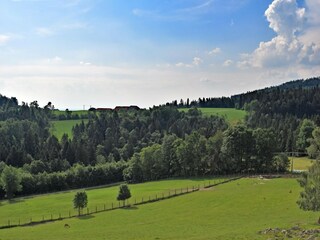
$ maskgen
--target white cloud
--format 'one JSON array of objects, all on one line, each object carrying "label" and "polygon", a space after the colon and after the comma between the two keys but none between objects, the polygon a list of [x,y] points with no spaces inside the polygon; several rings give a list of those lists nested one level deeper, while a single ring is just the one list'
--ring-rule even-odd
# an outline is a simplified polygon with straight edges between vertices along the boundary
[{"label": "white cloud", "polygon": [[36,33],[41,36],[45,37],[53,35],[54,33],[51,29],[43,27],[40,27],[36,29]]},{"label": "white cloud", "polygon": [[61,63],[62,62],[62,58],[61,58],[57,56],[56,56],[53,58],[47,59],[47,62],[50,63],[56,63],[54,64],[58,63]]},{"label": "white cloud", "polygon": [[176,67],[184,67],[189,68],[196,67],[202,64],[200,63],[203,63],[203,60],[199,57],[194,57],[192,62],[191,64],[187,63],[180,62],[175,64]]},{"label": "white cloud", "polygon": [[303,24],[305,20],[305,8],[298,8],[296,0],[274,0],[269,6],[269,8],[265,11],[265,15],[270,24],[268,26],[272,29],[280,36],[290,39],[295,36],[296,32],[302,29]]},{"label": "white cloud", "polygon": [[0,35],[0,46],[3,45],[4,45],[11,40],[11,37],[7,35]]},{"label": "white cloud", "polygon": [[204,2],[203,2],[198,5],[187,8],[181,9],[180,9],[176,12],[179,12],[191,14],[201,14],[210,10],[210,8],[213,4],[214,1],[213,0],[209,0]]},{"label": "white cloud", "polygon": [[307,42],[302,39],[303,31],[308,23],[306,17],[306,9],[298,7],[296,0],[274,0],[264,14],[269,22],[269,27],[273,29],[277,34],[277,36],[266,42],[260,42],[259,47],[254,52],[243,57],[242,61],[238,63],[238,67],[246,67],[250,66],[262,68],[278,68],[282,67],[303,65],[307,67],[320,63],[320,58],[319,43]]},{"label": "white cloud", "polygon": [[198,57],[194,57],[193,60],[193,64],[194,66],[198,66],[204,61],[202,59]]},{"label": "white cloud", "polygon": [[80,64],[81,65],[83,65],[88,66],[92,64],[89,62],[85,62],[81,61]]},{"label": "white cloud", "polygon": [[224,67],[228,67],[232,65],[233,63],[233,61],[229,59],[225,61],[224,61],[223,65]]},{"label": "white cloud", "polygon": [[318,0],[305,0],[307,8],[308,8],[307,17],[309,22],[313,25],[318,25],[319,27],[320,21],[320,17],[319,13],[320,5],[320,1]]},{"label": "white cloud", "polygon": [[221,49],[219,48],[215,48],[208,52],[209,55],[215,55],[221,53]]}]

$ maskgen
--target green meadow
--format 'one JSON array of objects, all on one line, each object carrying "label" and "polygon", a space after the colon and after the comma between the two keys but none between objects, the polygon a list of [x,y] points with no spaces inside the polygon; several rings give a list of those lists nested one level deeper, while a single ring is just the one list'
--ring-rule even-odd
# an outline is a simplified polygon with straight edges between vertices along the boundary
[{"label": "green meadow", "polygon": [[[86,115],[88,114],[88,110],[76,110],[72,111],[72,110],[70,111],[71,115],[72,116],[76,115],[76,114],[80,116],[82,115]],[[57,110],[53,110],[53,114],[57,116],[62,115],[66,115],[66,111]]]},{"label": "green meadow", "polygon": [[83,121],[85,123],[89,122],[88,121],[88,119],[78,119],[76,120],[63,120],[51,121],[51,125],[50,132],[60,140],[63,135],[64,134],[68,134],[68,136],[72,138],[73,136],[72,132],[72,128],[77,124],[79,124]]},{"label": "green meadow", "polygon": [[[246,111],[232,108],[197,108],[206,116],[217,115],[225,117],[228,122],[232,125],[234,125],[239,122],[243,121],[246,115]],[[183,108],[178,110],[182,111],[187,111],[190,109],[186,108]]]},{"label": "green meadow", "polygon": [[[127,209],[122,209],[54,222],[26,227],[20,227],[0,230],[0,240],[7,240],[18,239],[22,240],[51,239],[62,239],[88,240],[99,239],[185,239],[199,240],[212,239],[268,239],[268,236],[258,234],[258,231],[271,227],[288,228],[297,225],[303,228],[315,228],[319,213],[301,211],[296,204],[301,189],[295,179],[287,179],[283,178],[273,179],[245,178],[208,189],[166,200],[132,207]],[[153,190],[163,190],[165,181],[140,184]],[[88,191],[89,201],[95,201],[93,196]],[[134,190],[132,185],[133,196],[139,193],[138,189]],[[173,187],[175,179],[168,185]],[[60,200],[52,198],[52,203]],[[71,227],[65,227],[66,223]],[[55,196],[59,198],[59,193]],[[42,206],[47,206],[43,202]],[[14,210],[11,214],[16,214]],[[115,190],[109,189],[111,192]]]},{"label": "green meadow", "polygon": [[289,157],[290,163],[290,171],[292,168],[292,163],[293,165],[293,170],[304,171],[308,170],[308,169],[316,160],[309,159],[308,157]]},{"label": "green meadow", "polygon": [[[52,214],[53,218],[59,218],[59,213],[63,217],[69,216],[69,210],[71,215],[75,215],[77,211],[73,209],[73,198],[77,190],[74,190],[57,193],[47,194],[15,199],[11,201],[0,201],[0,226],[7,225],[9,220],[11,224],[18,224],[20,219],[20,223],[28,223],[32,217],[32,221],[40,221],[43,219],[50,219]],[[211,177],[213,178],[199,178],[167,180],[129,185],[133,197],[132,197],[131,201],[133,204],[135,200],[140,201],[144,198],[146,200],[157,197],[168,196],[170,189],[171,191],[171,196],[176,188],[178,193],[181,191],[181,188],[192,188],[192,186],[198,186],[203,187],[203,185],[219,181],[219,179]],[[113,202],[114,206],[118,205],[116,199],[118,192],[118,186],[94,188],[86,190],[89,201],[88,207],[91,212],[97,208],[102,210],[106,204],[106,208],[111,208]]]}]

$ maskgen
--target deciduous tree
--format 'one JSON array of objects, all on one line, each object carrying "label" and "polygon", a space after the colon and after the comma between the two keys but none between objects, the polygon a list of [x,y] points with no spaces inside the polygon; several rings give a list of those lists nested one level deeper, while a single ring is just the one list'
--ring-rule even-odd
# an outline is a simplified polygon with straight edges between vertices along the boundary
[{"label": "deciduous tree", "polygon": [[77,192],[75,195],[73,201],[75,210],[76,209],[78,209],[78,214],[80,217],[81,210],[87,206],[88,202],[88,198],[86,192]]},{"label": "deciduous tree", "polygon": [[21,175],[18,169],[15,168],[11,166],[6,166],[2,172],[0,180],[1,185],[3,189],[6,193],[6,195],[8,199],[12,199],[14,195],[14,193],[18,192],[22,190],[21,179]]}]

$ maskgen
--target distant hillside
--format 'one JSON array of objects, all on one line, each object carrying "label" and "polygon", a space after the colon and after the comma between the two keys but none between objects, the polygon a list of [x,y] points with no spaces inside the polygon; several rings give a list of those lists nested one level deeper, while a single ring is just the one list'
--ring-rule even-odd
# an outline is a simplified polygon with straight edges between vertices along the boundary
[{"label": "distant hillside", "polygon": [[320,77],[314,77],[316,78],[312,78],[304,80],[298,80],[287,82],[278,86],[280,89],[284,89],[301,88],[308,88],[319,87],[320,85]]},{"label": "distant hillside", "polygon": [[[179,108],[188,108],[192,107],[203,108],[236,108],[240,109],[243,108],[245,103],[249,103],[254,100],[258,100],[264,99],[264,96],[268,95],[273,92],[277,92],[287,90],[298,90],[294,92],[303,92],[303,90],[320,89],[320,77],[315,77],[308,79],[304,80],[304,79],[287,82],[277,86],[273,86],[262,89],[252,91],[245,93],[237,94],[230,97],[206,98],[200,98],[197,100],[190,100],[189,98],[186,100],[181,99],[179,102],[175,100],[170,103],[166,103],[167,106],[175,106]],[[287,92],[283,92],[285,94],[291,94]]]}]

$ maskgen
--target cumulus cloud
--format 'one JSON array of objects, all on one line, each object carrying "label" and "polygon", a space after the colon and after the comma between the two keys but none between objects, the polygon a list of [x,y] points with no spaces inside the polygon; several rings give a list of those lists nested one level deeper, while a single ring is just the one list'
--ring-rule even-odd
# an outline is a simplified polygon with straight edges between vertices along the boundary
[{"label": "cumulus cloud", "polygon": [[223,66],[226,67],[231,66],[233,63],[233,61],[229,59],[225,61],[224,60]]},{"label": "cumulus cloud", "polygon": [[209,55],[215,55],[221,53],[221,49],[219,48],[215,48],[208,52]]},{"label": "cumulus cloud", "polygon": [[10,42],[11,37],[7,35],[0,35],[0,45],[5,45],[9,40]]},{"label": "cumulus cloud", "polygon": [[306,9],[298,7],[296,0],[274,0],[265,12],[265,15],[269,23],[269,27],[277,33],[277,36],[269,41],[260,43],[258,48],[252,53],[242,57],[242,61],[238,63],[238,66],[243,67],[249,66],[258,67],[264,67],[269,68],[289,66],[302,64],[307,65],[314,65],[320,63],[320,55],[319,46],[315,43],[305,43],[301,38],[300,33],[307,23],[306,13]]},{"label": "cumulus cloud", "polygon": [[269,6],[269,8],[265,11],[265,15],[270,24],[268,26],[281,36],[289,39],[294,37],[296,32],[302,29],[303,24],[305,20],[305,8],[298,8],[296,0],[274,0]]},{"label": "cumulus cloud", "polygon": [[202,59],[198,57],[194,57],[192,62],[191,64],[187,63],[180,62],[175,64],[176,67],[183,67],[190,68],[195,67],[201,65],[202,62],[203,64],[203,60]]},{"label": "cumulus cloud", "polygon": [[198,57],[194,57],[193,60],[193,64],[194,66],[198,66],[204,61],[202,59]]}]

